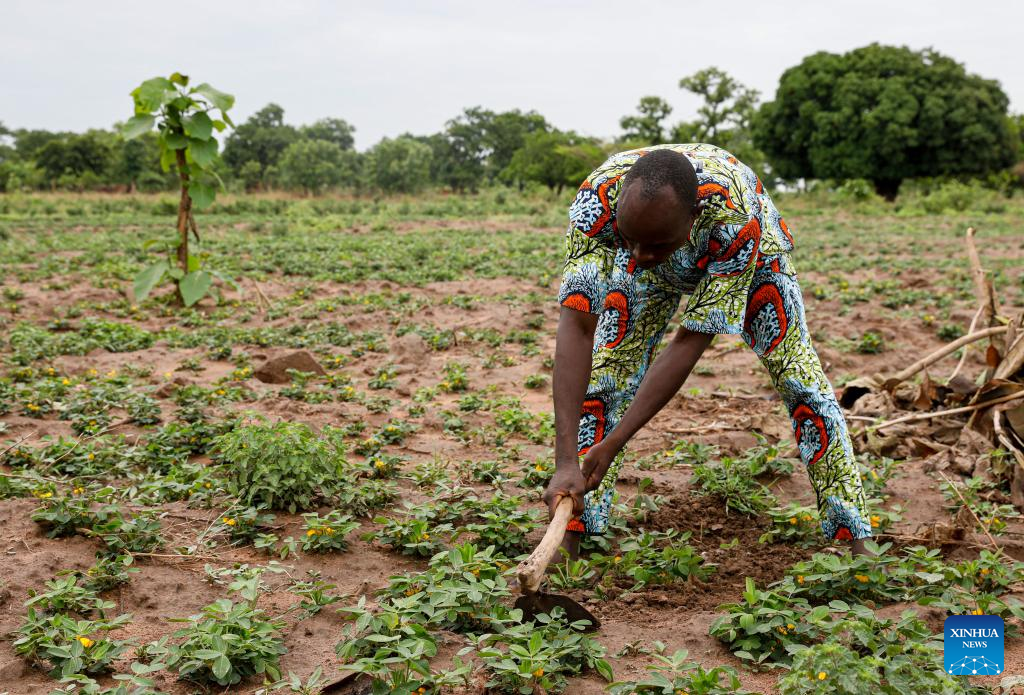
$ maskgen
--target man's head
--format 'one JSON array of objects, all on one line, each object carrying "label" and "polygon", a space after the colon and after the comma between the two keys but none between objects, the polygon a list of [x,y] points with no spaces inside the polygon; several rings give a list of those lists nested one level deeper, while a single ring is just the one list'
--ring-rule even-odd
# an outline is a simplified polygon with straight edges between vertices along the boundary
[{"label": "man's head", "polygon": [[650,268],[666,260],[689,239],[690,230],[699,211],[697,207],[697,184],[695,170],[686,155],[667,149],[656,149],[638,158],[625,175],[619,193],[616,212],[616,225],[620,236],[639,267]]}]

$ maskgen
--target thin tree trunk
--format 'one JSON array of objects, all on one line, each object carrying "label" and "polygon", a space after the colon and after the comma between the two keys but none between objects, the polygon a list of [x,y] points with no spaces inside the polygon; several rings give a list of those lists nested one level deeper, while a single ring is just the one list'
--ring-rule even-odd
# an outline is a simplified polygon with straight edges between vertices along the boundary
[{"label": "thin tree trunk", "polygon": [[[192,201],[188,192],[189,176],[185,170],[186,162],[183,148],[176,151],[176,160],[182,188],[177,221],[177,229],[179,236],[179,244],[177,250],[177,257],[182,273],[188,274],[188,243],[189,221]],[[179,301],[184,305],[184,301],[179,287],[177,291]]]}]

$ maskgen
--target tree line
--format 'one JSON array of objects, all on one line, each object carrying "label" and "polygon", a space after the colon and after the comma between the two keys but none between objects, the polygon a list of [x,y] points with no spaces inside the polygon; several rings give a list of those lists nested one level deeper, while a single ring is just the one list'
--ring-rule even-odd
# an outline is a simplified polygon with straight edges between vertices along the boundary
[{"label": "tree line", "polygon": [[[712,66],[681,79],[678,85],[701,99],[695,119],[670,124],[672,108],[661,96],[644,96],[633,113],[621,117],[621,134],[609,140],[554,128],[540,113],[515,109],[499,112],[479,107],[466,108],[435,134],[386,137],[363,153],[354,149],[354,126],[341,118],[324,118],[308,125],[290,125],[280,104],[268,104],[229,132],[211,173],[230,186],[248,191],[281,189],[315,193],[327,191],[414,193],[430,187],[470,193],[489,185],[542,185],[557,191],[576,185],[611,152],[665,142],[709,142],[722,146],[753,167],[768,182],[803,179],[868,180],[879,194],[893,199],[904,179],[923,177],[979,177],[1002,173],[1005,180],[1024,180],[1021,134],[1024,118],[1008,114],[1009,101],[998,82],[968,73],[963,65],[934,51],[874,44],[842,54],[817,52],[783,73],[773,99],[762,102],[759,93]],[[92,129],[82,133],[6,128],[0,122],[0,190],[43,189],[98,190],[170,190],[177,184],[175,174],[160,167],[160,150],[155,132],[125,140],[117,130]]]}]

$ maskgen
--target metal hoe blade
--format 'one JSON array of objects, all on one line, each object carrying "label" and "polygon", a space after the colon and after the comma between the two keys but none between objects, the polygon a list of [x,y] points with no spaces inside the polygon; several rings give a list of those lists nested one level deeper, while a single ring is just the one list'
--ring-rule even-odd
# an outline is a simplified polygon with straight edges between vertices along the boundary
[{"label": "metal hoe blade", "polygon": [[514,607],[522,610],[525,618],[533,618],[540,614],[550,614],[553,608],[558,607],[563,609],[567,618],[570,623],[582,620],[589,621],[589,624],[582,628],[582,632],[591,632],[597,630],[600,626],[600,622],[591,612],[569,597],[541,592],[520,595],[514,603]]}]

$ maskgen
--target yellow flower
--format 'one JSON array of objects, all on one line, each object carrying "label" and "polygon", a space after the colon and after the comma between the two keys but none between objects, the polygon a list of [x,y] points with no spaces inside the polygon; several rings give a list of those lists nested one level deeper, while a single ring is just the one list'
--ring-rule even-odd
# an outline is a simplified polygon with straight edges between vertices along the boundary
[{"label": "yellow flower", "polygon": [[428,533],[423,533],[422,535],[422,539],[425,540],[429,540],[430,537]]},{"label": "yellow flower", "polygon": [[72,494],[79,495],[77,494],[81,494],[84,492],[84,488],[80,487],[76,487],[72,489]]},{"label": "yellow flower", "polygon": [[109,378],[113,378],[117,375],[117,371],[112,369],[105,375]]},{"label": "yellow flower", "polygon": [[795,517],[791,517],[788,521],[792,524],[796,524],[797,523],[797,519]]},{"label": "yellow flower", "polygon": [[804,583],[804,576],[802,575],[798,575],[797,578],[797,582],[801,584]]},{"label": "yellow flower", "polygon": [[863,583],[867,583],[869,580],[869,576],[859,574],[854,577],[859,581]]},{"label": "yellow flower", "polygon": [[210,482],[206,482],[204,485],[204,487],[208,489],[211,488],[211,484]]},{"label": "yellow flower", "polygon": [[876,471],[872,470],[871,473],[872,477],[877,480],[879,477],[878,473]]},{"label": "yellow flower", "polygon": [[82,636],[78,636],[77,639],[82,645],[85,648],[89,648],[94,644],[93,640],[89,639],[88,637]]},{"label": "yellow flower", "polygon": [[791,623],[787,624],[787,627],[792,630],[795,626]]},{"label": "yellow flower", "polygon": [[330,527],[328,527],[322,530],[328,535],[332,535],[334,533],[334,529]]},{"label": "yellow flower", "polygon": [[307,530],[307,537],[309,537],[313,536],[317,534],[317,531],[314,529],[311,529]]},{"label": "yellow flower", "polygon": [[982,610],[980,608],[978,609],[971,612],[971,613],[975,615],[980,615],[982,614]]},{"label": "yellow flower", "polygon": [[613,560],[614,563],[617,563],[621,561],[621,555],[616,555]]},{"label": "yellow flower", "polygon": [[539,472],[543,472],[543,466],[542,466],[538,464],[538,465],[535,466],[535,471]]},{"label": "yellow flower", "polygon": [[92,368],[86,371],[89,376],[96,376],[98,373],[96,369]]},{"label": "yellow flower", "polygon": [[228,517],[224,517],[222,520],[223,523],[230,526],[234,526],[237,523],[235,519]]},{"label": "yellow flower", "polygon": [[987,575],[989,573],[989,569],[987,568],[982,568],[979,572],[983,575]]},{"label": "yellow flower", "polygon": [[827,678],[827,673],[823,671],[818,673],[818,678],[819,680],[823,680]]},{"label": "yellow flower", "polygon": [[380,469],[384,468],[386,464],[385,463],[384,461],[377,459],[374,464],[376,468]]},{"label": "yellow flower", "polygon": [[870,518],[871,523],[872,527],[876,527],[879,525],[880,521],[880,517],[877,515],[872,515]]},{"label": "yellow flower", "polygon": [[216,392],[216,394],[222,396],[226,394],[226,391],[223,389],[218,389]]},{"label": "yellow flower", "polygon": [[809,515],[805,515],[803,518],[804,521],[811,521],[812,519],[813,518]]},{"label": "yellow flower", "polygon": [[66,386],[71,384],[71,381],[67,378],[66,377],[62,379],[62,384]]},{"label": "yellow flower", "polygon": [[542,668],[539,668],[533,672],[533,676],[537,678],[539,678],[543,676],[544,672]]},{"label": "yellow flower", "polygon": [[172,372],[165,372],[163,375],[165,379],[171,379],[173,375],[172,376]]},{"label": "yellow flower", "polygon": [[95,454],[91,452],[87,455],[87,459],[90,460],[90,461],[95,459]]}]

